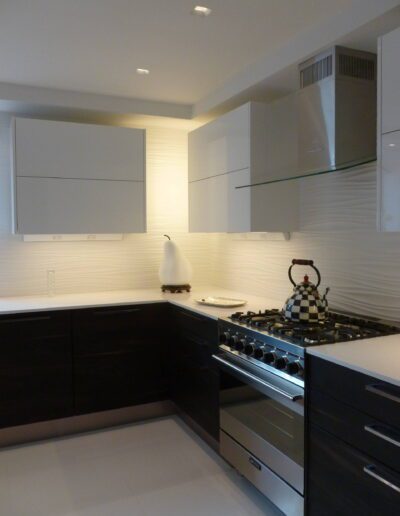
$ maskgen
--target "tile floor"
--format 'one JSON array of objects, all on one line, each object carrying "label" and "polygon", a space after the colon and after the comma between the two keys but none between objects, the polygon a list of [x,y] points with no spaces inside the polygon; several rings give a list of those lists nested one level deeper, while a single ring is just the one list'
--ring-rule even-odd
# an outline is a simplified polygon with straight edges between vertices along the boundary
[{"label": "tile floor", "polygon": [[176,417],[170,417],[71,437],[4,449],[0,451],[0,516],[262,516],[276,516],[280,513],[256,490],[233,470]]}]

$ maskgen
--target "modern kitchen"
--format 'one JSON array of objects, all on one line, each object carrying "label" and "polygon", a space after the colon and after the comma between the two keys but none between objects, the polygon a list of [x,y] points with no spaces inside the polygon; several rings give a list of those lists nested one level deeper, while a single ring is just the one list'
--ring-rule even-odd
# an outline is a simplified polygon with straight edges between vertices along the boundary
[{"label": "modern kitchen", "polygon": [[3,0],[0,4],[0,347],[0,516],[398,516],[400,504],[400,0],[209,0],[200,4],[186,0]]}]

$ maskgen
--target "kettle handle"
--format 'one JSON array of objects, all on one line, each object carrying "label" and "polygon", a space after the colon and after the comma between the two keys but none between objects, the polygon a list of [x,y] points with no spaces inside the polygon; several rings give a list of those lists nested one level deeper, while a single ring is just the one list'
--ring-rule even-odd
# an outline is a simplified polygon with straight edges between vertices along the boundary
[{"label": "kettle handle", "polygon": [[313,268],[317,275],[318,281],[316,287],[317,287],[317,289],[321,282],[321,276],[319,271],[314,265],[314,264],[313,260],[299,259],[294,259],[292,260],[292,264],[290,267],[288,271],[288,275],[290,280],[292,284],[296,287],[296,284],[293,279],[292,276],[291,272],[294,265],[307,265]]}]

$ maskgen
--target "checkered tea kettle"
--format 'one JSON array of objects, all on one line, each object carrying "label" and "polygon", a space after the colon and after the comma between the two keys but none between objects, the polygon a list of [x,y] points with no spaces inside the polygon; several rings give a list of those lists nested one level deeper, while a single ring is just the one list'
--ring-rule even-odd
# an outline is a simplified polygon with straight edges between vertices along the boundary
[{"label": "checkered tea kettle", "polygon": [[[292,296],[288,298],[283,309],[284,317],[294,322],[315,323],[323,322],[327,316],[328,308],[328,303],[326,298],[329,288],[327,288],[323,297],[321,298],[318,290],[321,280],[321,276],[319,271],[314,265],[313,260],[293,259],[292,264],[288,271],[289,278],[294,287]],[[318,279],[317,286],[309,281],[309,277],[305,274],[303,282],[296,285],[292,277],[292,269],[294,265],[304,265],[312,267],[316,273]]]}]

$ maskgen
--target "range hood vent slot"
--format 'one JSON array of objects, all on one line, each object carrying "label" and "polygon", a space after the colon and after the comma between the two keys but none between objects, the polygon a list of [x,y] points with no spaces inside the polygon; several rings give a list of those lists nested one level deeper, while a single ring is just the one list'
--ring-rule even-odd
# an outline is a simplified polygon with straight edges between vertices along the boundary
[{"label": "range hood vent slot", "polygon": [[305,68],[300,71],[300,87],[303,88],[310,85],[320,81],[327,77],[331,76],[333,72],[332,64],[333,62],[332,55],[327,55],[327,56],[311,64]]},{"label": "range hood vent slot", "polygon": [[338,71],[340,75],[345,76],[366,80],[375,81],[376,77],[375,65],[375,61],[352,55],[344,54],[339,54],[339,69]]}]

